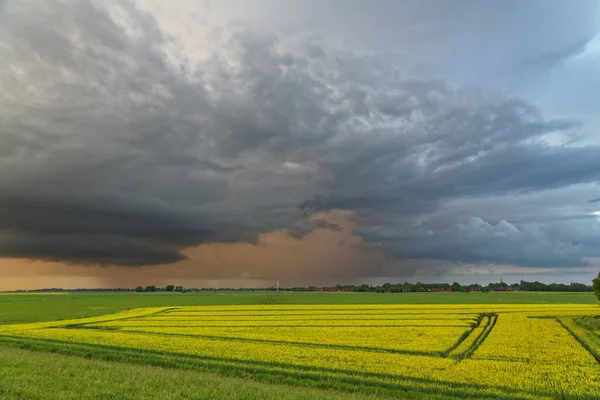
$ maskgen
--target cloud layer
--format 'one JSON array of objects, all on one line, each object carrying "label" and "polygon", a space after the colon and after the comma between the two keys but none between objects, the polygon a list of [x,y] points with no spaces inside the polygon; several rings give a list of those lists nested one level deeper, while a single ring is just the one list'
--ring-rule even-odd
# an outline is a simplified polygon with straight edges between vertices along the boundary
[{"label": "cloud layer", "polygon": [[[209,29],[196,41],[206,44],[195,55],[150,14],[128,2],[44,2],[3,4],[0,14],[0,203],[0,256],[82,264],[131,266],[166,265],[188,259],[191,248],[211,243],[246,243],[252,247],[269,246],[264,233],[280,231],[291,240],[315,229],[359,236],[356,245],[372,256],[340,256],[349,269],[334,268],[332,258],[322,258],[336,270],[329,275],[377,276],[403,267],[403,260],[437,260],[441,262],[488,263],[554,268],[587,265],[586,259],[599,256],[600,229],[592,200],[600,196],[600,146],[578,136],[587,122],[575,117],[550,117],[523,96],[470,85],[419,68],[421,60],[431,57],[431,45],[417,52],[413,42],[402,55],[375,37],[387,50],[344,49],[322,37],[240,23]],[[594,25],[589,22],[554,48],[539,47],[539,38],[523,44],[509,69],[519,65],[523,54],[533,54],[535,68],[548,68],[583,51]],[[220,279],[258,271],[262,260],[257,256],[241,269],[228,262],[214,276]],[[341,229],[331,216],[338,212],[352,214],[352,231]],[[466,34],[454,25],[437,25],[434,31],[452,31],[456,40]],[[413,3],[407,4],[405,16],[426,12]],[[566,17],[565,27],[580,17],[582,6]],[[423,33],[417,40],[427,44],[433,39]],[[253,274],[267,279],[278,272]],[[387,256],[371,253],[375,245]]]}]

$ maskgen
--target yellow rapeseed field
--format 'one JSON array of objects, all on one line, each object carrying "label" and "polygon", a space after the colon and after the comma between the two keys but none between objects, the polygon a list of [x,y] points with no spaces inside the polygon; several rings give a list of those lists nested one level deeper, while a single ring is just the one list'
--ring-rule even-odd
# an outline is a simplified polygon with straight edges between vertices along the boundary
[{"label": "yellow rapeseed field", "polygon": [[590,399],[600,397],[600,365],[596,356],[600,351],[596,334],[578,325],[574,317],[598,315],[599,307],[587,305],[416,305],[266,306],[173,307],[138,309],[100,317],[63,321],[0,326],[0,335],[15,341],[56,346],[63,352],[71,347],[92,354],[122,354],[131,356],[137,361],[164,363],[171,358],[177,367],[253,372],[265,375],[285,377],[306,384],[362,388],[418,391],[426,394],[446,394],[458,397],[503,398],[559,398]]}]

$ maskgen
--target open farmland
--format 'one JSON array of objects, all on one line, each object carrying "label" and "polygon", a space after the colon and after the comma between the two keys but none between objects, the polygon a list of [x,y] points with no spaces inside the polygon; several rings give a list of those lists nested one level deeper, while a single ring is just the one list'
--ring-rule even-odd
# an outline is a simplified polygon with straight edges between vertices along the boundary
[{"label": "open farmland", "polygon": [[265,382],[410,398],[441,396],[463,398],[558,398],[591,399],[600,397],[600,337],[583,322],[598,314],[598,306],[565,304],[493,305],[370,305],[181,306],[141,308],[90,318],[0,326],[0,340],[6,345],[89,357],[165,366],[172,368],[214,372],[224,375],[243,377]]}]

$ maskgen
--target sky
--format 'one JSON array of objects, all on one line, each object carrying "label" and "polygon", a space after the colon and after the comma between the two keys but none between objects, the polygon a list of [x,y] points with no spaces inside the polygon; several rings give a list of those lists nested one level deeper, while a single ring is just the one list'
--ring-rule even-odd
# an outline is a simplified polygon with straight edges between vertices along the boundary
[{"label": "sky", "polygon": [[589,283],[600,269],[600,1],[343,0],[200,0],[0,1],[0,290],[181,284],[187,287],[240,287],[318,285],[412,281],[478,283],[527,280]]}]

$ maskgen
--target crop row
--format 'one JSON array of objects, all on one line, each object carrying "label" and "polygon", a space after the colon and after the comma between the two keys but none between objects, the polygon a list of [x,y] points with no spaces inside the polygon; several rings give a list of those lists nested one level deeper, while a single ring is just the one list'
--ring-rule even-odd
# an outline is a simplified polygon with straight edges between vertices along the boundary
[{"label": "crop row", "polygon": [[149,327],[139,328],[120,328],[123,333],[127,331],[203,338],[262,341],[275,343],[279,342],[284,343],[357,347],[362,347],[371,349],[407,351],[425,354],[435,354],[442,353],[455,344],[458,338],[467,330],[463,327],[437,327],[433,328],[425,327],[379,327],[375,328],[363,327],[258,327],[213,328],[196,327],[190,328],[168,327]]},{"label": "crop row", "polygon": [[355,320],[351,319],[335,320],[337,319],[324,320],[320,319],[316,320],[304,319],[298,320],[294,319],[268,320],[261,321],[260,319],[217,320],[213,319],[189,319],[191,320],[179,319],[174,320],[168,319],[160,319],[150,318],[146,319],[131,319],[123,321],[118,321],[100,322],[93,325],[97,326],[114,327],[161,327],[165,326],[174,327],[187,327],[191,328],[198,327],[281,327],[289,326],[306,327],[352,327],[354,326],[366,328],[399,327],[468,327],[475,323],[477,319],[461,320],[397,320],[391,319],[387,320],[379,319],[374,320],[362,319]]}]

